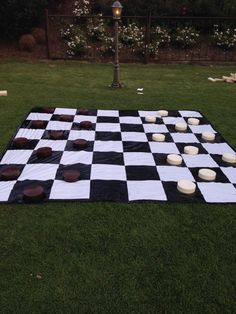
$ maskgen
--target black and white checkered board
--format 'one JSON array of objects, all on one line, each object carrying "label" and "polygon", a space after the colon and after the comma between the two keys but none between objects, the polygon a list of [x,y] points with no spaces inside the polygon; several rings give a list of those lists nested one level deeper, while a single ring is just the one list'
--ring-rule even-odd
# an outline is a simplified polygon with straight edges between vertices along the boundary
[{"label": "black and white checkered board", "polygon": [[[43,186],[46,192],[45,200],[60,200],[119,201],[123,202],[142,201],[203,202],[216,203],[236,203],[236,166],[222,162],[221,155],[226,152],[235,154],[234,150],[230,147],[208,121],[198,111],[169,111],[169,117],[158,118],[155,124],[145,122],[144,117],[152,115],[157,111],[129,110],[90,110],[88,115],[80,115],[77,109],[55,108],[53,113],[46,113],[41,107],[32,110],[17,132],[14,138],[25,137],[30,140],[27,149],[14,149],[11,143],[0,161],[0,171],[9,165],[15,165],[21,170],[21,174],[16,181],[0,181],[0,202],[23,202],[22,192],[27,185],[37,182]],[[194,195],[186,195],[176,191],[177,181],[181,179],[186,179],[197,183],[197,189]],[[200,119],[200,126],[188,126],[187,132],[183,133],[176,132],[174,127],[177,122],[187,122],[188,117],[196,117]],[[74,183],[63,182],[62,173],[63,169],[78,169],[81,173],[81,180]],[[213,182],[204,182],[197,176],[199,168],[210,168],[217,172],[217,179]],[[182,166],[171,166],[166,163],[167,154],[180,154],[183,158]],[[36,155],[36,149],[47,146],[53,148],[53,153],[50,158],[38,159]],[[80,138],[89,141],[89,146],[86,150],[76,151],[73,147],[73,141]],[[65,140],[51,140],[48,135],[50,130],[64,130]],[[207,131],[216,133],[216,139],[214,143],[204,142],[201,138],[201,133]],[[186,155],[183,150],[186,144],[195,146],[199,148],[199,155]],[[31,120],[46,120],[46,127],[42,129],[31,129]],[[153,142],[152,133],[165,133],[167,142]],[[79,124],[83,120],[92,121],[92,130],[81,130]],[[75,116],[73,122],[61,122],[59,118],[61,114],[71,115]]]}]

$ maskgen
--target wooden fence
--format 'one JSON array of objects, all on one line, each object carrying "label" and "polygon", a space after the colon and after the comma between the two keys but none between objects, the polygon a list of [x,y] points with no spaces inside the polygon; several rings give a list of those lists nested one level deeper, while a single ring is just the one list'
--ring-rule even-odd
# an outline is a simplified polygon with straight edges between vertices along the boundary
[{"label": "wooden fence", "polygon": [[[216,24],[220,27],[226,25],[232,29],[236,28],[236,17],[221,18],[219,17],[182,17],[170,16],[166,17],[160,16],[123,16],[119,24],[126,25],[133,23],[142,26],[144,34],[144,40],[143,55],[135,54],[134,50],[123,46],[120,50],[120,62],[141,62],[148,63],[150,62],[159,63],[236,63],[236,48],[232,49],[222,49],[212,44],[212,33],[213,29]],[[97,42],[90,42],[88,48],[83,56],[69,56],[67,53],[67,47],[61,35],[62,30],[69,25],[80,25],[82,28],[86,26],[88,19],[95,19],[99,17],[95,16],[84,16],[78,17],[70,15],[50,15],[46,10],[46,30],[48,59],[75,59],[91,61],[100,61],[107,62],[112,61],[113,57],[101,55],[99,49],[101,43]],[[168,29],[175,30],[179,27],[192,27],[198,31],[200,35],[196,43],[192,47],[180,48],[169,43],[159,47],[157,56],[151,55],[148,47],[152,39],[151,29],[156,25]],[[107,26],[109,36],[113,36],[113,21],[112,16],[102,16],[101,18]]]}]

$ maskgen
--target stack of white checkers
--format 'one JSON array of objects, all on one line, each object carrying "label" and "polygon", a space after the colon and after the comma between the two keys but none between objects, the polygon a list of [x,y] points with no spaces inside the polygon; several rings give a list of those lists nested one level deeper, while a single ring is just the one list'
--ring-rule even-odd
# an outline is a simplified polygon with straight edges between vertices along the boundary
[{"label": "stack of white checkers", "polygon": [[159,202],[236,203],[236,155],[234,150],[200,112],[184,110],[123,110],[113,109],[109,110],[78,108],[39,108],[32,109],[17,131],[0,160],[0,202],[13,203],[21,203],[66,200],[91,201],[112,201],[125,202],[148,201]]}]

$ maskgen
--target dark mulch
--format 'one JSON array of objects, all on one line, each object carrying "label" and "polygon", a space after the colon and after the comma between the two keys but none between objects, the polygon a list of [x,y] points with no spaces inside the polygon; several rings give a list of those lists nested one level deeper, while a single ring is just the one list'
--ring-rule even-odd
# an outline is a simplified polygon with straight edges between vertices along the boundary
[{"label": "dark mulch", "polygon": [[16,41],[6,41],[0,40],[0,58],[12,58],[17,57],[15,58],[32,59],[43,59],[47,58],[47,50],[45,45],[38,45],[36,46],[34,51],[32,52],[22,51],[19,49],[18,42]]}]

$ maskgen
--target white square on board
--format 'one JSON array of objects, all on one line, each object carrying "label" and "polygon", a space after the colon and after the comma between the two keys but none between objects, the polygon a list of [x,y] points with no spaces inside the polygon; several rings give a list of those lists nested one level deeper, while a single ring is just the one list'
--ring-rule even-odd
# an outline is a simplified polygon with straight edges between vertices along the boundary
[{"label": "white square on board", "polygon": [[126,173],[125,168],[124,166],[116,165],[93,164],[91,168],[91,180],[118,180],[125,181],[126,179]]},{"label": "white square on board", "polygon": [[198,186],[206,202],[215,203],[236,202],[236,190],[233,185],[229,183],[224,183],[209,182],[205,183],[197,183]]},{"label": "white square on board", "polygon": [[137,181],[133,180],[135,181],[129,181],[127,182],[128,190],[128,195],[129,201],[142,200],[155,200],[166,201],[167,199],[162,183],[159,181],[153,180]]},{"label": "white square on board", "polygon": [[75,182],[68,182],[57,180],[55,180],[52,186],[50,194],[49,199],[59,200],[68,199],[89,199],[90,195],[90,181],[88,180],[82,180]]},{"label": "white square on board", "polygon": [[152,154],[148,153],[138,152],[126,152],[128,153],[124,153],[124,162],[126,166],[129,165],[141,165],[145,166],[147,165],[151,166],[155,166],[155,162],[153,157]]}]

